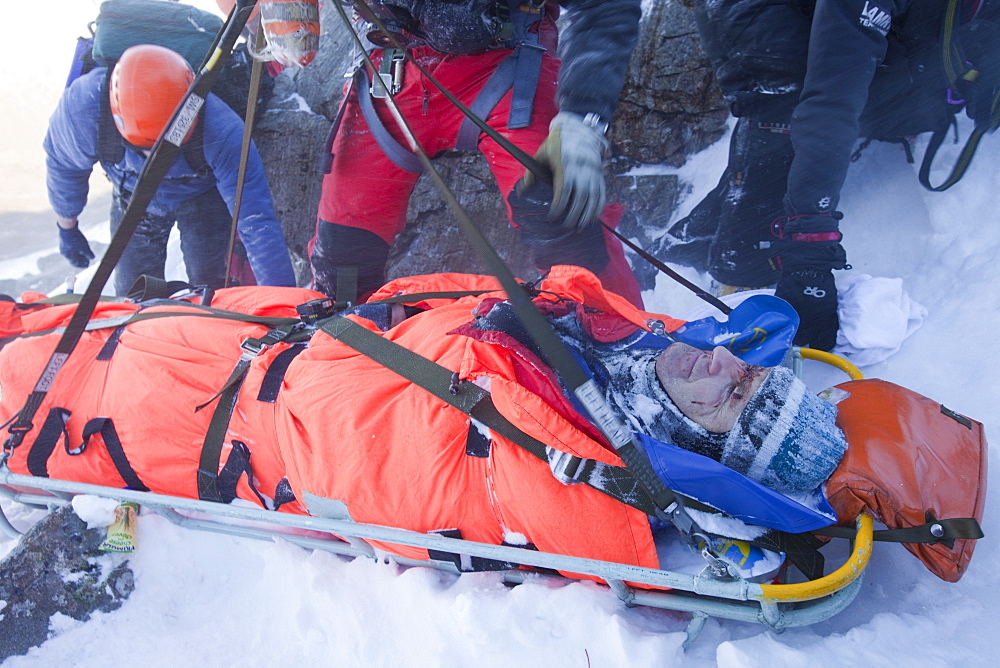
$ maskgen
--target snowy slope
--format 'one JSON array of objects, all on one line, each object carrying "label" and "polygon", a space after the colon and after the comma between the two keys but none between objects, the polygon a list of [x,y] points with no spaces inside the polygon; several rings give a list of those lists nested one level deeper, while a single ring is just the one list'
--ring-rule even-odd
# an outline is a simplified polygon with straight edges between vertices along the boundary
[{"label": "snowy slope", "polygon": [[[132,559],[138,588],[118,612],[98,616],[82,625],[66,619],[52,639],[26,657],[9,659],[4,666],[56,665],[102,666],[127,649],[129,659],[149,665],[266,665],[294,658],[308,665],[510,665],[698,665],[714,662],[727,666],[841,665],[849,663],[936,665],[990,665],[1000,645],[994,613],[1000,588],[996,514],[986,516],[982,540],[967,576],[957,585],[939,581],[898,545],[878,545],[860,595],[847,610],[824,623],[775,635],[744,623],[711,620],[696,645],[682,652],[684,616],[661,611],[624,609],[609,592],[592,584],[502,586],[497,575],[481,574],[457,578],[422,569],[402,570],[365,561],[351,562],[289,546],[184,531],[157,517],[142,516],[139,551]],[[903,278],[912,296],[930,311],[924,326],[889,361],[863,371],[913,388],[986,423],[989,436],[999,433],[994,380],[1000,376],[1000,361],[987,349],[990,333],[1000,325],[1000,299],[995,288],[1000,280],[1000,232],[992,198],[1000,189],[1000,162],[991,137],[978,154],[972,172],[947,194],[924,194],[915,184],[911,170],[891,148],[873,149],[856,165],[844,199],[849,257],[856,270]],[[715,146],[694,162],[687,178],[702,180],[721,167],[725,147]],[[842,380],[836,372],[809,367],[809,382],[819,386]],[[649,296],[651,302],[684,301],[665,283]],[[986,507],[996,507],[996,484]]]},{"label": "snowy slope", "polygon": [[[694,646],[683,651],[685,615],[623,607],[609,591],[587,582],[555,587],[531,583],[507,589],[493,573],[452,577],[425,569],[400,570],[390,565],[346,560],[293,547],[182,530],[155,516],[140,518],[140,550],[131,558],[137,589],[118,612],[97,615],[85,624],[56,619],[53,638],[27,656],[8,659],[3,668],[27,666],[188,665],[231,666],[301,665],[500,666],[690,666],[995,665],[1000,646],[996,614],[1000,592],[997,504],[1000,487],[995,474],[981,541],[968,573],[959,584],[939,582],[899,545],[878,545],[859,597],[842,613],[823,623],[774,635],[750,624],[711,620]],[[912,388],[986,424],[987,435],[997,442],[1000,427],[996,386],[1000,361],[992,350],[992,332],[1000,327],[1000,220],[996,201],[1000,188],[1000,137],[990,136],[983,143],[966,179],[945,194],[925,193],[895,146],[872,146],[853,167],[843,200],[845,243],[854,272],[901,278],[911,297],[929,310],[923,326],[890,359],[862,371]],[[688,208],[716,182],[726,157],[722,142],[692,160],[679,174],[693,185]],[[694,305],[691,297],[664,279],[647,298],[648,305],[669,313],[680,313]],[[841,380],[840,372],[809,366],[807,380],[816,390]],[[0,165],[4,176],[40,167],[36,154]],[[4,188],[0,212],[30,211],[18,192]],[[37,516],[5,502],[4,509],[22,527]],[[956,151],[947,145],[939,158],[943,166]],[[0,555],[12,548],[12,542],[0,536]],[[21,150],[37,151],[40,135]],[[51,70],[63,73],[58,54]],[[4,108],[20,103],[5,95]]]}]

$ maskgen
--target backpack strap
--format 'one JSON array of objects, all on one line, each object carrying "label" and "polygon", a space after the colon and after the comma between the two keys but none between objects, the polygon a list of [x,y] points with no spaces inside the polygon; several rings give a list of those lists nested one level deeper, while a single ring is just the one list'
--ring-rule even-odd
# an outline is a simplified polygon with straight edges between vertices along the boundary
[{"label": "backpack strap", "polygon": [[125,143],[114,122],[110,106],[110,97],[109,93],[113,68],[113,64],[106,68],[104,85],[100,92],[97,155],[99,161],[117,164],[125,157]]},{"label": "backpack strap", "polygon": [[[984,134],[1000,128],[1000,88],[996,84],[979,90],[975,88],[976,82],[982,78],[984,73],[974,64],[968,62],[963,56],[956,38],[956,26],[959,21],[959,0],[948,0],[944,13],[944,19],[941,36],[941,46],[944,69],[952,91],[966,98],[965,102],[969,116],[974,118],[975,126],[947,179],[938,186],[931,186],[929,179],[931,165],[947,133],[948,125],[936,130],[931,137],[918,174],[920,183],[928,190],[939,192],[948,189],[960,180],[967,169]],[[994,41],[1000,33],[992,32]]]},{"label": "backpack strap", "polygon": [[930,182],[930,170],[938,150],[943,142],[952,123],[948,125],[935,131],[929,141],[918,174],[918,179],[922,186],[931,191],[940,192],[948,189],[962,178],[971,162],[980,141],[988,129],[977,124],[970,135],[949,176],[940,185],[932,186]]}]

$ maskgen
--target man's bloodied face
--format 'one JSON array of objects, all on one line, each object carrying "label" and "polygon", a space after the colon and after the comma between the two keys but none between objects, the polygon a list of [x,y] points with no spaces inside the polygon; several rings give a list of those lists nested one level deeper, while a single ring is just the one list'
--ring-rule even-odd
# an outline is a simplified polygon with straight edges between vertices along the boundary
[{"label": "man's bloodied face", "polygon": [[674,343],[664,350],[657,360],[655,368],[658,379],[671,399],[684,415],[701,425],[711,432],[724,433],[730,430],[756,390],[767,376],[769,369],[746,364],[721,346],[709,351],[703,351],[682,343]]}]

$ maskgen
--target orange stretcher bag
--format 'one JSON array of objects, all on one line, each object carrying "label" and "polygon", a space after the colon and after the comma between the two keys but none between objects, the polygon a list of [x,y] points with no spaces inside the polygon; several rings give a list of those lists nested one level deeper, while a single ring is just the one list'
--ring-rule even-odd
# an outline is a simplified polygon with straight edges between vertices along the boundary
[{"label": "orange stretcher bag", "polygon": [[[846,382],[836,387],[850,394],[838,402],[838,423],[850,444],[847,453],[828,481],[827,495],[841,522],[851,522],[865,509],[890,529],[903,529],[919,526],[935,520],[954,518],[974,518],[981,524],[987,488],[987,444],[981,423],[954,412],[935,401],[898,385],[877,378]],[[958,539],[933,543],[903,543],[934,574],[949,582],[957,582],[968,568],[976,540]]]}]

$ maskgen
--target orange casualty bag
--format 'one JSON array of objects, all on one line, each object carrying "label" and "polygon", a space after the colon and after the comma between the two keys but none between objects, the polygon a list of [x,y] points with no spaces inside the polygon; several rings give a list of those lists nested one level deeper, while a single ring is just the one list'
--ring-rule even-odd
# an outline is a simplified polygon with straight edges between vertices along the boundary
[{"label": "orange casualty bag", "polygon": [[[846,454],[828,481],[827,495],[841,522],[853,521],[865,509],[890,529],[912,528],[936,520],[955,518],[974,518],[981,524],[986,496],[987,444],[981,423],[954,412],[935,401],[898,385],[877,378],[846,382],[836,387],[850,395],[837,402],[838,422],[849,444]],[[976,544],[976,540],[958,539],[933,543],[905,543],[906,548],[937,576],[949,582],[958,581],[967,568]]]}]

